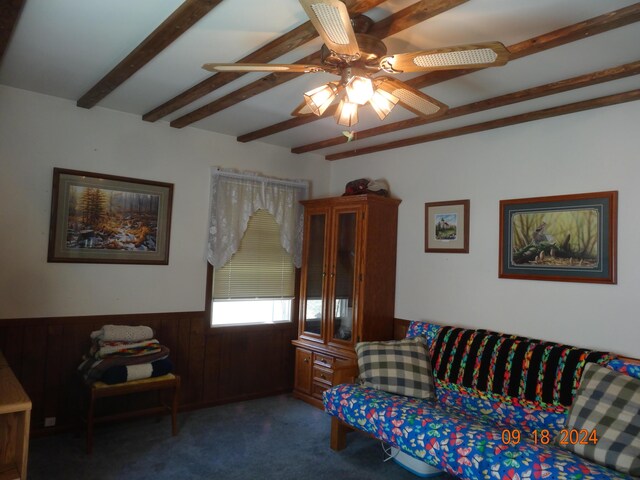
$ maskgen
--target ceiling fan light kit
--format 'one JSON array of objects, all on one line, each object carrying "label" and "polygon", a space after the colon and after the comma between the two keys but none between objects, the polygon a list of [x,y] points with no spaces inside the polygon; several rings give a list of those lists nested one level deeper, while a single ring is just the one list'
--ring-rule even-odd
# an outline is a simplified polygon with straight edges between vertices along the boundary
[{"label": "ceiling fan light kit", "polygon": [[334,116],[335,119],[338,124],[348,127],[351,127],[358,123],[358,104],[352,103],[345,99],[342,99],[339,104]]},{"label": "ceiling fan light kit", "polygon": [[370,103],[378,115],[383,120],[399,100],[389,93],[382,90],[374,90],[373,81],[368,76],[360,75],[352,75],[351,69],[344,69],[342,82],[331,82],[305,93],[304,98],[308,108],[305,113],[298,108],[291,115],[296,115],[313,113],[321,117],[343,89],[345,93],[334,115],[338,124],[350,127],[358,123],[358,107]]},{"label": "ceiling fan light kit", "polygon": [[337,82],[331,82],[326,84],[305,93],[304,96],[305,101],[311,112],[319,116],[321,116],[333,102],[337,95],[339,90],[338,87]]},{"label": "ceiling fan light kit", "polygon": [[202,65],[205,70],[214,71],[310,73],[324,72],[341,76],[341,81],[328,83],[304,93],[304,101],[291,114],[297,116],[313,114],[321,117],[344,90],[334,117],[339,124],[350,127],[358,123],[358,107],[370,103],[380,120],[384,120],[397,103],[422,118],[442,114],[448,109],[446,105],[399,80],[391,77],[372,77],[381,71],[392,74],[447,69],[481,68],[504,65],[509,60],[509,52],[501,42],[488,42],[390,55],[381,39],[365,33],[373,22],[362,14],[351,20],[346,6],[341,0],[299,0],[302,6],[324,43],[321,52],[321,65],[305,64],[253,64],[245,63],[227,64],[213,63]]},{"label": "ceiling fan light kit", "polygon": [[384,120],[398,102],[399,100],[398,98],[382,89],[376,89],[376,90],[370,101],[371,106],[377,114],[380,120]]},{"label": "ceiling fan light kit", "polygon": [[374,93],[373,85],[370,78],[362,76],[353,76],[346,85],[346,94],[349,102],[360,105],[364,105],[370,100]]}]

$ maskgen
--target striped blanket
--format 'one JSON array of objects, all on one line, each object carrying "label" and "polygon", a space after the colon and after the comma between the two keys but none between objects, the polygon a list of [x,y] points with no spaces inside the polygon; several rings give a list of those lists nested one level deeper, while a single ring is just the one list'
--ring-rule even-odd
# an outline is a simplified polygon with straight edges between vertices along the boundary
[{"label": "striped blanket", "polygon": [[157,353],[133,356],[111,356],[106,358],[98,359],[93,356],[86,357],[78,368],[86,383],[89,384],[102,379],[103,374],[112,367],[120,366],[137,365],[154,362],[154,361],[167,358],[169,354],[169,348],[159,344]]},{"label": "striped blanket", "polygon": [[147,378],[152,378],[168,374],[173,370],[173,364],[167,357],[153,362],[136,365],[116,366],[108,369],[102,376],[101,381],[109,385],[144,379]]},{"label": "striped blanket", "polygon": [[148,340],[139,342],[107,341],[101,341],[103,340],[94,341],[89,353],[97,359],[105,358],[113,356],[137,356],[157,353],[160,349],[160,345],[157,339]]}]

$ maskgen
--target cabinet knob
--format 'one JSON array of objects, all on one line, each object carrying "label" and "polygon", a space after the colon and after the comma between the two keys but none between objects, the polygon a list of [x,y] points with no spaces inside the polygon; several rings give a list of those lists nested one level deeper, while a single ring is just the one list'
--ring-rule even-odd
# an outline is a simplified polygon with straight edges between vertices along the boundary
[{"label": "cabinet knob", "polygon": [[303,360],[304,363],[309,363],[309,358],[307,357],[306,356]]}]

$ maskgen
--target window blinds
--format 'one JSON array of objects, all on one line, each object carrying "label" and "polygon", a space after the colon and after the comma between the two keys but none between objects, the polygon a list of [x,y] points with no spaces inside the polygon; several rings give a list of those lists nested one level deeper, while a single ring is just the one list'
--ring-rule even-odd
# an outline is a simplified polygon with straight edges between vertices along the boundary
[{"label": "window blinds", "polygon": [[252,215],[238,250],[225,266],[214,271],[213,292],[213,300],[235,299],[276,298],[294,298],[295,272],[291,257],[280,244],[280,228],[272,215],[268,211],[260,209]]}]

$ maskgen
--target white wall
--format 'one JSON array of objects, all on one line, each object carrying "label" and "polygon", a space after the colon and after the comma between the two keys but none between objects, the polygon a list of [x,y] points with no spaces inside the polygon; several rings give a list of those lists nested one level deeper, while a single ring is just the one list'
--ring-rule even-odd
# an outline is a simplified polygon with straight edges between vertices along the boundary
[{"label": "white wall", "polygon": [[[640,159],[638,151],[638,126],[640,122],[640,108],[636,102],[536,122],[333,162],[331,172],[332,194],[341,194],[347,181],[362,177],[388,179],[393,196],[403,200],[400,206],[396,307],[396,317],[494,329],[589,347],[601,348],[640,358]],[[619,190],[618,285],[607,285],[498,279],[499,200],[504,199],[599,191]],[[424,202],[471,199],[470,254],[424,253]]]},{"label": "white wall", "polygon": [[[403,200],[400,209],[396,317],[489,328],[610,350],[640,358],[640,271],[636,260],[640,242],[640,164],[637,151],[637,127],[640,123],[640,107],[632,103],[366,156],[327,163],[315,156],[292,156],[287,150],[259,143],[239,144],[234,138],[190,128],[175,130],[164,124],[149,124],[134,116],[100,108],[81,110],[73,102],[0,86],[0,318],[183,311],[201,310],[204,306],[204,255],[210,166],[217,165],[252,170],[275,176],[313,179],[313,195],[341,194],[346,182],[359,177],[388,178],[393,195]],[[66,264],[46,263],[53,166],[175,183],[169,266]],[[498,279],[498,203],[500,199],[597,191],[619,190],[618,286]],[[424,202],[471,198],[471,239],[469,255],[424,253]]]},{"label": "white wall", "polygon": [[[312,180],[312,193],[317,196],[327,194],[329,182],[329,166],[321,157],[313,155],[302,158],[291,154],[288,150],[259,143],[241,144],[232,137],[207,132],[193,128],[172,129],[166,123],[150,124],[135,116],[97,107],[89,110],[79,108],[71,101],[0,86],[0,318],[11,318],[154,312],[199,311],[204,308],[205,252],[210,167],[215,165],[250,170],[285,178],[302,178]],[[169,266],[73,264],[47,263],[47,253],[53,167],[59,167],[174,183],[170,260]]]}]

